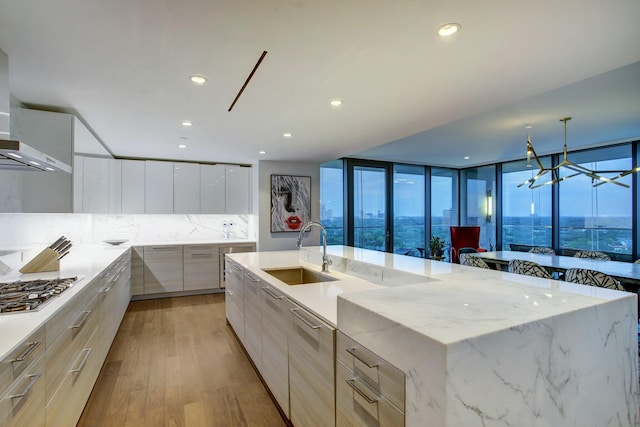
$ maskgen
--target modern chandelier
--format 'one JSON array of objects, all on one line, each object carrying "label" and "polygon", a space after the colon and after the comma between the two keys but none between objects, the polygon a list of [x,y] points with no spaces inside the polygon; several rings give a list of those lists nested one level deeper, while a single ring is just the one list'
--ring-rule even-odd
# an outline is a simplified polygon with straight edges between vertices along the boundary
[{"label": "modern chandelier", "polygon": [[[592,170],[569,161],[567,157],[567,121],[571,120],[571,116],[560,119],[564,124],[564,137],[563,158],[561,162],[555,166],[551,167],[544,167],[534,149],[529,134],[527,137],[527,167],[531,167],[531,157],[533,156],[539,168],[539,172],[533,177],[518,185],[520,187],[527,185],[531,190],[540,187],[557,183],[579,175],[585,175],[591,178],[592,186],[596,187],[606,183],[610,183],[627,188],[631,187],[617,180],[632,173],[640,171],[640,167],[624,171],[618,171],[610,170],[602,171]],[[550,173],[551,179],[541,183],[537,180]],[[562,167],[570,171],[567,175],[561,177],[559,172]],[[618,174],[612,177],[606,177],[601,174]]]}]

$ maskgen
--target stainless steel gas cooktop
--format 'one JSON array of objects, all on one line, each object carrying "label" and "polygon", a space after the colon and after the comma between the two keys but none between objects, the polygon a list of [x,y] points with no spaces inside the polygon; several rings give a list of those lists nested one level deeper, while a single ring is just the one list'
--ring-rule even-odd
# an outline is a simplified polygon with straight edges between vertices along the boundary
[{"label": "stainless steel gas cooktop", "polygon": [[78,277],[67,277],[69,278],[41,279],[0,283],[0,313],[12,313],[36,310],[51,298],[60,294],[71,287],[77,281]]}]

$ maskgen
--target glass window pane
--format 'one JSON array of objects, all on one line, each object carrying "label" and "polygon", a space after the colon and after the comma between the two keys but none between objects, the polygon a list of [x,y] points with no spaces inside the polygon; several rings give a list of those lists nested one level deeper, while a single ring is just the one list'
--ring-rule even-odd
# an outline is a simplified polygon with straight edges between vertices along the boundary
[{"label": "glass window pane", "polygon": [[[526,161],[517,161],[503,164],[502,183],[502,248],[506,250],[510,249],[510,244],[551,247],[552,243],[552,211],[551,207],[552,199],[552,186],[545,186],[531,190],[527,184],[519,186],[536,175],[540,171],[533,161],[531,167],[527,167]],[[550,167],[551,163],[550,157],[544,157],[540,159],[545,167]]]},{"label": "glass window pane", "polygon": [[400,165],[394,165],[393,188],[394,230],[394,253],[422,257],[425,249],[425,170],[423,166]]},{"label": "glass window pane", "polygon": [[387,251],[386,226],[386,174],[384,168],[356,166],[354,172],[354,247],[383,251]]},{"label": "glass window pane", "polygon": [[[560,249],[593,250],[614,254],[631,255],[633,243],[632,234],[632,190],[610,183],[594,186],[591,178],[584,175],[578,175],[559,183],[560,207]],[[623,171],[631,168],[631,145],[620,146],[568,154],[569,160],[591,170],[602,171]],[[618,181],[630,186],[632,176],[628,175]],[[566,176],[575,172],[561,167],[560,176]],[[601,174],[611,178],[616,173],[610,172]]]},{"label": "glass window pane", "polygon": [[495,236],[495,199],[493,196],[495,193],[495,165],[466,169],[461,172],[461,225],[479,225],[481,230],[480,233],[480,247],[490,250],[493,249],[496,241]]},{"label": "glass window pane", "polygon": [[335,160],[330,162],[325,163],[320,166],[320,221],[327,231],[327,244],[343,245],[344,241],[343,202],[343,160]]},{"label": "glass window pane", "polygon": [[458,187],[458,172],[455,170],[439,168],[431,168],[431,236],[439,237],[446,242],[444,254],[448,258],[450,243],[450,225],[457,225],[458,211],[457,205],[458,195],[457,191]]}]

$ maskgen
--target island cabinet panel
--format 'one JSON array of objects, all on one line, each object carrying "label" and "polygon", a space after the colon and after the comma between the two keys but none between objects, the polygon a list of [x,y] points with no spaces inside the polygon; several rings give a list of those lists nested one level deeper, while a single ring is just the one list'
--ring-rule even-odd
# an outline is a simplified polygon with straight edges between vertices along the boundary
[{"label": "island cabinet panel", "polygon": [[179,245],[173,245],[171,246],[145,246],[143,250],[144,268],[144,293],[149,294],[183,291],[183,247]]},{"label": "island cabinet panel", "polygon": [[289,334],[289,375],[290,397],[290,420],[296,426],[335,426],[335,329],[302,307],[288,299],[288,306],[290,323]]},{"label": "island cabinet panel", "polygon": [[273,287],[263,282],[260,289],[262,322],[262,368],[261,372],[264,380],[286,416],[290,417],[289,404],[289,381],[288,358],[288,307],[285,296]]},{"label": "island cabinet panel", "polygon": [[225,263],[226,291],[225,290],[226,317],[239,339],[244,345],[244,321],[245,317],[244,304],[243,273],[243,268],[231,260],[227,259]]},{"label": "island cabinet panel", "polygon": [[215,245],[207,245],[201,244],[197,245],[184,245],[184,291],[215,289],[219,289],[220,285],[219,268],[219,248]]},{"label": "island cabinet panel", "polygon": [[262,327],[262,318],[260,308],[260,297],[262,281],[249,272],[245,270],[243,282],[245,321],[244,344],[247,351],[257,369],[262,372],[262,341],[261,337]]},{"label": "island cabinet panel", "polygon": [[45,340],[45,333],[44,328],[40,328],[27,338],[0,362],[0,426],[44,426],[45,391],[44,364]]}]

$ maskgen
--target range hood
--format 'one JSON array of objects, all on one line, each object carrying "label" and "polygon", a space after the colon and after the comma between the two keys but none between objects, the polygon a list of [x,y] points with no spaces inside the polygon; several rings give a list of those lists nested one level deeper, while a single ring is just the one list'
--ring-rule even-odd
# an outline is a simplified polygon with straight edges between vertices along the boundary
[{"label": "range hood", "polygon": [[71,173],[71,167],[62,162],[19,141],[9,140],[0,140],[0,170],[7,170],[30,171],[59,172]]}]

